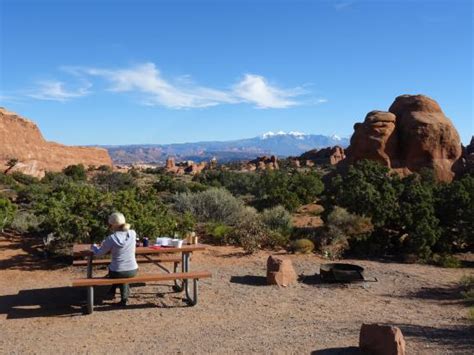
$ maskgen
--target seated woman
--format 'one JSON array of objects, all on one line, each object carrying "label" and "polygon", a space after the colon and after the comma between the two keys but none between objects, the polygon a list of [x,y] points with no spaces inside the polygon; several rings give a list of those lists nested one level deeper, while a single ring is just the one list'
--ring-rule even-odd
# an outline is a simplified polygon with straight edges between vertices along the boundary
[{"label": "seated woman", "polygon": [[[130,225],[126,223],[125,217],[122,213],[116,212],[109,216],[108,221],[109,227],[112,233],[102,243],[100,247],[94,244],[92,248],[94,255],[101,256],[110,252],[112,257],[109,267],[109,272],[108,277],[113,278],[128,278],[133,277],[137,274],[138,266],[135,256],[136,238],[136,232],[130,229]],[[108,294],[111,298],[115,297],[116,287],[120,288],[121,297],[120,306],[126,306],[130,290],[128,284],[114,284]]]}]

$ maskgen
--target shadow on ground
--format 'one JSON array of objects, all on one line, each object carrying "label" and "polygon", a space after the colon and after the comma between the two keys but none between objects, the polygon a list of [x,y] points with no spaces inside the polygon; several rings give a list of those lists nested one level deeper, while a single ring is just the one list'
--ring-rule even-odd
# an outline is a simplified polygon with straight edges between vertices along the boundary
[{"label": "shadow on ground", "polygon": [[243,276],[233,276],[230,278],[230,282],[240,284],[252,286],[266,286],[267,284],[266,277],[262,276],[247,275]]},{"label": "shadow on ground", "polygon": [[0,314],[6,314],[8,319],[33,318],[39,317],[62,316],[72,316],[82,314],[82,308],[85,298],[85,292],[77,292],[84,290],[79,290],[68,287],[59,287],[57,288],[34,289],[28,290],[22,290],[17,294],[0,296]]},{"label": "shadow on ground", "polygon": [[311,352],[311,355],[349,355],[353,354],[353,355],[357,354],[361,354],[361,353],[358,347],[342,347],[340,348],[334,348],[324,349],[318,350]]},{"label": "shadow on ground", "polygon": [[[5,314],[7,319],[17,319],[47,317],[69,317],[83,315],[86,297],[86,290],[70,287],[57,287],[53,288],[22,290],[17,294],[0,296],[0,314]],[[130,299],[138,299],[141,304],[131,304],[127,305],[126,309],[160,308],[183,308],[188,306],[184,303],[181,305],[170,305],[162,301],[157,304],[156,301],[174,294],[176,299],[183,300],[183,294],[172,291],[158,292],[142,292],[138,291],[131,294]],[[104,303],[105,296],[109,290],[109,286],[99,286],[94,288],[95,302],[95,311],[121,310],[113,303]],[[131,287],[144,286],[140,284],[130,284]],[[119,293],[117,292],[115,301],[119,301]],[[156,286],[166,286],[170,287],[170,285],[153,285]]]},{"label": "shadow on ground", "polygon": [[400,328],[405,338],[409,337],[420,338],[429,343],[433,343],[448,346],[453,351],[457,353],[472,353],[472,349],[474,349],[474,326],[469,326],[435,327],[422,326],[411,324],[390,324]]},{"label": "shadow on ground", "polygon": [[41,238],[39,238],[28,236],[19,236],[6,233],[2,233],[0,236],[10,244],[0,246],[2,250],[11,250],[20,249],[25,253],[11,256],[6,259],[0,261],[0,270],[5,269],[26,271],[45,270],[55,270],[70,266],[70,263],[65,262],[65,260],[50,260],[46,259],[43,249],[43,244]]}]

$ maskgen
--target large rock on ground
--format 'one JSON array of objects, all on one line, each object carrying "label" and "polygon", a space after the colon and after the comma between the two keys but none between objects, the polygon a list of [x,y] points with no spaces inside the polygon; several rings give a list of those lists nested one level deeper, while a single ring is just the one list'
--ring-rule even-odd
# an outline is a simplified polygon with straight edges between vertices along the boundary
[{"label": "large rock on ground", "polygon": [[284,286],[288,286],[297,282],[297,275],[293,267],[291,260],[277,257],[273,256],[269,256],[267,260],[267,284],[272,285]]},{"label": "large rock on ground", "polygon": [[363,354],[378,355],[405,355],[405,341],[401,330],[397,327],[387,325],[369,324],[363,324],[360,331],[359,344],[359,348]]},{"label": "large rock on ground", "polygon": [[36,124],[31,121],[21,117],[14,113],[10,112],[3,108],[0,108],[0,168],[2,164],[5,171],[7,168],[6,163],[13,158],[19,161],[11,171],[20,171],[26,174],[38,177],[42,177],[46,171],[60,171],[69,165],[80,164],[87,166],[99,166],[103,165],[112,166],[112,162],[107,150],[101,148],[81,147],[77,147],[67,146],[45,140]]},{"label": "large rock on ground", "polygon": [[438,180],[449,182],[454,178],[454,165],[461,156],[462,150],[459,135],[452,123],[444,114],[437,102],[430,98],[422,95],[403,95],[398,97],[390,107],[389,112],[373,111],[368,114],[363,123],[357,123],[354,127],[355,132],[352,137],[350,146],[346,151],[347,158],[343,163],[352,163],[362,159],[366,159],[378,161],[402,175],[418,172],[423,168],[429,168],[433,169]]}]

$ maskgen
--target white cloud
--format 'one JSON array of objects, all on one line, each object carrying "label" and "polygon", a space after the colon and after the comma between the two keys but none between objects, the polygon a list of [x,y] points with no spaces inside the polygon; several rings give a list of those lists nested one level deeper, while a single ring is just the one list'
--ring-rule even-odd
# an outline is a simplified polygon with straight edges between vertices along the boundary
[{"label": "white cloud", "polygon": [[[287,89],[278,87],[269,83],[267,79],[262,76],[254,74],[247,74],[239,81],[227,89],[216,89],[199,85],[193,82],[189,76],[185,75],[173,78],[165,78],[154,63],[148,62],[129,67],[116,69],[87,67],[61,67],[62,71],[74,76],[83,84],[80,88],[73,90],[66,90],[64,82],[60,81],[47,81],[41,82],[38,88],[27,96],[38,99],[47,100],[65,101],[87,95],[91,86],[89,82],[93,77],[103,79],[109,83],[108,91],[120,93],[130,92],[140,94],[139,103],[150,106],[161,106],[174,109],[202,108],[225,104],[234,104],[243,103],[252,104],[261,109],[280,109],[302,104],[309,104],[309,101],[303,102],[300,97],[308,92],[300,87]],[[325,99],[318,99],[316,104],[324,103]]]},{"label": "white cloud", "polygon": [[66,89],[64,82],[53,80],[47,81],[42,81],[38,83],[36,88],[30,93],[27,95],[30,97],[41,100],[48,100],[64,102],[74,98],[82,97],[90,93],[88,90],[91,85],[87,83],[81,87],[74,89]]},{"label": "white cloud", "polygon": [[213,106],[224,103],[233,103],[235,101],[229,93],[222,91],[195,85],[187,79],[179,78],[174,84],[164,79],[159,71],[153,63],[146,63],[128,69],[110,70],[97,69],[91,68],[85,69],[85,73],[92,75],[103,77],[112,83],[110,90],[117,92],[123,92],[138,91],[145,94],[144,103],[148,105],[159,105],[171,108],[196,108]]},{"label": "white cloud", "polygon": [[254,103],[259,108],[285,108],[299,104],[299,103],[291,98],[301,95],[305,92],[301,88],[287,89],[281,89],[269,84],[265,78],[261,76],[252,74],[246,74],[242,80],[233,87],[233,91],[236,96],[244,101]]}]

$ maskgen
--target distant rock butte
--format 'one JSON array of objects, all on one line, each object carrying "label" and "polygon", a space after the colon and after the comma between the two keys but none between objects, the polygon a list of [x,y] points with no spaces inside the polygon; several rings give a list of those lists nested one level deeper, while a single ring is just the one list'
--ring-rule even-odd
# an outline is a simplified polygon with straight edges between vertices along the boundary
[{"label": "distant rock butte", "polygon": [[345,154],[343,148],[339,146],[335,146],[331,147],[324,148],[320,150],[314,149],[304,153],[297,158],[296,158],[299,164],[295,164],[298,166],[302,164],[307,166],[320,165],[335,165],[345,158]]},{"label": "distant rock butte", "polygon": [[112,161],[106,149],[99,148],[67,146],[52,142],[46,141],[35,123],[5,109],[0,107],[0,164],[4,165],[4,170],[7,168],[6,163],[11,159],[17,159],[19,163],[10,171],[19,171],[29,175],[40,177],[44,176],[46,171],[60,171],[67,166],[75,164],[83,164],[86,166],[99,166],[103,165],[112,166]]},{"label": "distant rock butte", "polygon": [[274,155],[270,156],[272,157],[262,156],[258,157],[255,159],[250,161],[244,165],[241,169],[241,171],[245,171],[266,170],[277,170],[279,169],[278,158]]},{"label": "distant rock butte", "polygon": [[346,150],[346,158],[341,164],[352,163],[362,159],[376,160],[404,176],[420,171],[423,167],[433,169],[438,180],[448,182],[453,179],[455,172],[455,163],[460,159],[462,152],[460,137],[452,122],[445,116],[437,102],[427,96],[419,95],[402,95],[395,99],[388,112],[380,111],[373,111],[368,113],[363,123],[356,123],[350,145]]}]

